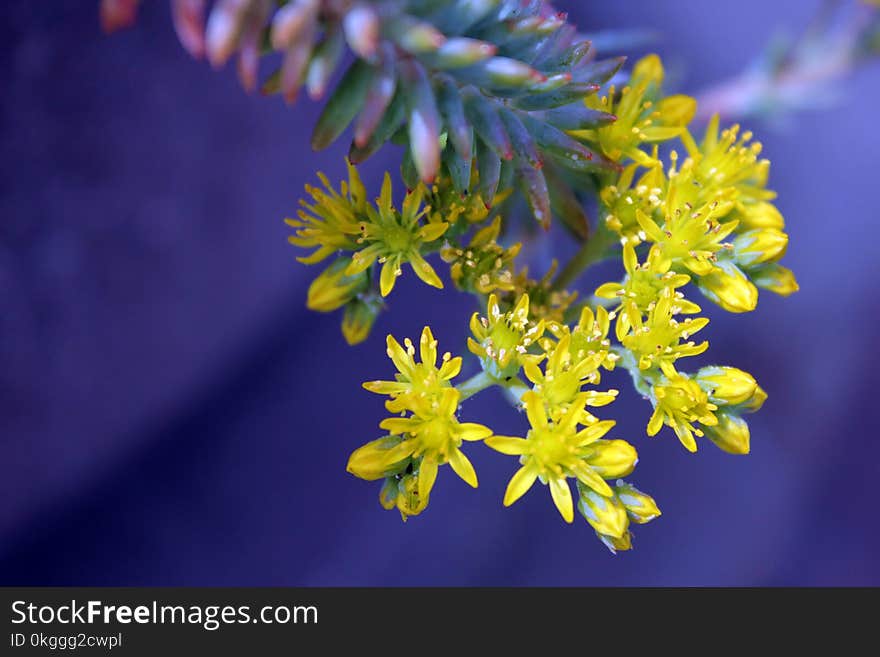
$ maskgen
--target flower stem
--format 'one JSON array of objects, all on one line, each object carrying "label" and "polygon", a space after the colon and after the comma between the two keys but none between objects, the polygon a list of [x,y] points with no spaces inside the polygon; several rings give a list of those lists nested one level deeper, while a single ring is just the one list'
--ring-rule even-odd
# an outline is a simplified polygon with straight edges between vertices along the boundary
[{"label": "flower stem", "polygon": [[503,387],[505,394],[510,402],[515,406],[519,406],[522,402],[522,397],[530,388],[518,378],[516,378]]},{"label": "flower stem", "polygon": [[460,395],[459,401],[463,401],[483,390],[496,384],[497,382],[485,372],[481,371],[460,385],[456,386],[459,391]]},{"label": "flower stem", "polygon": [[600,225],[598,229],[567,264],[553,282],[553,288],[558,290],[566,287],[570,284],[590,265],[604,259],[609,255],[608,250],[615,240],[615,234]]}]

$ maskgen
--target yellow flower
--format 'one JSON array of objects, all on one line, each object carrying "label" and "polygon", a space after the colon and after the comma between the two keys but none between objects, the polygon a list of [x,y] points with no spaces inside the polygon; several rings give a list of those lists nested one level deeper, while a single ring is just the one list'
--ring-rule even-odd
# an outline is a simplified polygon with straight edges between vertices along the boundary
[{"label": "yellow flower", "polygon": [[[619,356],[611,350],[611,344],[608,338],[611,316],[606,308],[602,306],[598,306],[595,311],[589,306],[583,306],[577,324],[570,328],[566,324],[549,323],[547,328],[550,333],[559,339],[565,336],[570,336],[570,344],[569,348],[572,356],[578,359],[596,355],[602,367],[610,371],[614,369]],[[547,345],[544,351],[549,351],[553,346]],[[600,382],[598,375],[594,383]]]},{"label": "yellow flower", "polygon": [[522,247],[521,243],[514,244],[509,248],[502,247],[496,241],[500,232],[502,218],[496,217],[493,221],[476,232],[466,247],[447,245],[441,251],[441,258],[450,265],[450,275],[456,287],[463,290],[487,294],[496,290],[511,291],[515,289],[513,274],[513,262]]},{"label": "yellow flower", "polygon": [[460,371],[462,358],[451,358],[448,353],[443,356],[441,367],[437,367],[437,343],[428,327],[424,327],[419,343],[421,362],[415,362],[415,345],[407,338],[402,347],[391,335],[387,337],[388,354],[398,371],[394,381],[373,381],[364,383],[364,388],[376,393],[390,396],[385,408],[394,413],[411,412],[411,416],[386,418],[379,425],[392,435],[363,446],[354,452],[349,461],[349,471],[362,478],[371,479],[394,476],[395,481],[386,481],[379,500],[385,508],[398,507],[404,518],[418,513],[426,507],[440,465],[448,463],[461,478],[473,487],[477,486],[477,477],[472,465],[460,448],[462,442],[483,440],[492,434],[491,430],[481,424],[460,422],[456,415],[461,393],[449,383]]},{"label": "yellow flower", "polygon": [[296,229],[296,233],[287,239],[291,244],[304,248],[317,248],[310,256],[296,258],[301,262],[308,264],[319,262],[340,250],[353,250],[357,248],[356,236],[358,232],[358,219],[365,214],[367,207],[366,192],[355,168],[348,163],[349,182],[342,181],[339,194],[323,173],[319,172],[318,176],[324,186],[324,190],[306,184],[305,191],[312,198],[313,204],[301,199],[297,219],[287,218],[284,222]]},{"label": "yellow flower", "polygon": [[692,452],[696,452],[697,446],[694,436],[702,437],[705,433],[695,425],[698,423],[707,427],[716,425],[718,421],[714,413],[719,407],[710,402],[708,395],[696,381],[667,367],[663,370],[667,381],[654,386],[652,391],[654,407],[654,411],[648,423],[647,433],[650,437],[656,435],[664,424],[672,428],[685,448]]},{"label": "yellow flower", "polygon": [[487,317],[481,317],[478,312],[472,315],[470,323],[473,338],[468,338],[468,349],[480,358],[483,369],[491,376],[498,380],[510,379],[518,373],[522,363],[526,358],[529,349],[543,334],[545,326],[543,319],[534,324],[529,317],[529,297],[526,293],[519,299],[515,307],[510,311],[502,312],[495,294],[490,294],[487,305]]},{"label": "yellow flower", "polygon": [[655,244],[663,261],[668,261],[673,268],[685,268],[701,277],[714,270],[718,252],[728,247],[723,241],[737,226],[736,220],[720,223],[719,219],[729,212],[731,207],[730,202],[715,200],[696,207],[688,202],[679,204],[678,189],[687,188],[690,182],[682,172],[670,179],[668,194],[664,203],[662,227],[650,216],[640,209],[635,210],[637,221],[648,239]]},{"label": "yellow flower", "polygon": [[408,456],[421,459],[418,478],[418,493],[421,499],[427,499],[436,479],[438,467],[448,462],[455,473],[469,485],[476,488],[478,484],[477,477],[472,464],[460,449],[462,441],[480,441],[492,435],[492,430],[480,424],[459,422],[456,416],[460,393],[454,388],[444,388],[430,409],[421,408],[419,414],[408,417],[392,417],[381,421],[380,427],[393,434],[405,437],[400,448],[400,453],[409,452]]},{"label": "yellow flower", "polygon": [[524,361],[523,368],[525,375],[534,385],[534,391],[540,395],[552,420],[559,421],[567,412],[571,404],[579,405],[584,414],[578,421],[583,425],[597,421],[583,406],[604,406],[612,402],[618,394],[617,390],[602,392],[592,390],[582,393],[583,386],[588,383],[597,384],[600,378],[598,368],[608,354],[601,352],[580,350],[576,351],[572,348],[573,334],[569,333],[564,335],[549,352],[542,371],[537,358]]},{"label": "yellow flower", "polygon": [[669,96],[657,101],[664,76],[664,70],[659,56],[651,54],[636,62],[628,85],[621,90],[618,97],[616,87],[611,86],[607,95],[600,97],[589,95],[585,101],[588,107],[612,113],[618,118],[615,122],[595,129],[571,132],[575,136],[597,142],[606,156],[618,162],[626,158],[647,166],[652,163],[651,158],[638,148],[642,143],[666,141],[680,135],[695,113],[697,103],[693,98],[682,95]]},{"label": "yellow flower", "polygon": [[421,205],[425,190],[422,184],[406,195],[400,211],[393,206],[391,178],[386,173],[380,196],[375,206],[366,202],[366,191],[355,168],[349,163],[349,181],[340,183],[340,193],[336,192],[325,176],[318,174],[326,189],[306,188],[314,203],[301,202],[304,209],[299,212],[298,219],[285,219],[286,223],[298,230],[288,239],[292,244],[306,248],[318,247],[312,254],[298,260],[311,264],[322,260],[339,250],[354,251],[350,263],[345,270],[345,275],[354,276],[364,271],[376,262],[383,264],[379,279],[382,297],[390,293],[403,263],[408,262],[419,277],[429,285],[442,288],[443,284],[432,267],[423,257],[421,251],[424,245],[438,240],[446,231],[449,224],[445,221],[429,219],[422,221],[429,209]]},{"label": "yellow flower", "polygon": [[578,430],[578,424],[588,396],[584,393],[578,395],[565,415],[554,423],[548,418],[541,393],[529,391],[522,396],[531,429],[525,438],[495,436],[486,440],[487,445],[504,454],[519,456],[522,466],[510,480],[504,496],[504,505],[509,506],[529,490],[537,479],[549,486],[553,501],[566,522],[573,522],[574,508],[571,492],[567,479],[571,476],[601,495],[609,497],[614,493],[603,479],[622,476],[632,471],[637,460],[636,450],[623,440],[600,440],[614,425],[614,421],[600,421]]},{"label": "yellow flower", "polygon": [[407,194],[399,213],[392,203],[392,186],[390,176],[386,172],[376,209],[369,205],[359,224],[360,235],[357,242],[367,246],[352,255],[352,262],[347,271],[350,275],[365,270],[377,261],[383,265],[380,274],[380,293],[385,297],[392,291],[397,277],[401,274],[401,263],[408,262],[418,277],[433,287],[442,288],[443,284],[430,264],[422,257],[421,250],[423,244],[438,240],[446,231],[449,224],[442,221],[419,222],[428,210],[421,205],[424,188],[422,184]]},{"label": "yellow flower", "polygon": [[607,283],[600,286],[595,292],[595,296],[611,300],[619,298],[620,302],[616,309],[619,318],[616,323],[616,331],[618,339],[622,339],[634,324],[663,294],[667,288],[671,289],[674,297],[673,314],[694,314],[700,312],[699,306],[685,299],[682,293],[675,291],[690,282],[690,276],[670,271],[670,262],[663,259],[657,249],[652,248],[644,264],[639,263],[633,245],[625,244],[622,253],[626,276],[622,283]]},{"label": "yellow flower", "polygon": [[[639,369],[645,370],[657,366],[670,366],[679,358],[702,354],[708,347],[708,341],[697,344],[693,341],[683,342],[706,326],[710,320],[706,318],[687,318],[682,321],[676,320],[674,316],[680,309],[679,301],[673,288],[667,287],[662,292],[644,320],[633,301],[627,302],[629,306],[625,316],[630,324],[629,331],[621,339],[622,345],[636,357]],[[623,312],[617,322],[624,318]]]},{"label": "yellow flower", "polygon": [[640,209],[650,215],[660,208],[665,194],[666,182],[661,163],[657,161],[639,179],[633,187],[634,176],[640,165],[632,164],[624,168],[616,184],[607,186],[601,189],[599,194],[602,204],[603,220],[606,226],[620,235],[622,243],[636,245],[643,241],[644,235],[636,217],[636,210]]},{"label": "yellow flower", "polygon": [[387,354],[397,369],[394,381],[375,380],[362,384],[366,390],[391,397],[386,403],[386,408],[391,412],[397,413],[407,410],[429,413],[446,391],[452,389],[450,381],[460,373],[462,362],[461,356],[453,358],[448,352],[443,354],[440,367],[437,367],[438,344],[429,327],[425,326],[419,341],[419,354],[422,362],[415,363],[415,347],[410,339],[406,338],[402,347],[392,335],[387,336]]},{"label": "yellow flower", "polygon": [[690,133],[684,131],[682,138],[691,161],[694,181],[687,200],[695,205],[712,200],[723,190],[733,187],[737,204],[750,204],[772,200],[777,195],[766,188],[770,162],[759,158],[762,148],[759,142],[750,143],[753,135],[749,131],[741,133],[739,124],[719,132],[719,118],[716,114],[710,121],[701,143],[697,145]]}]

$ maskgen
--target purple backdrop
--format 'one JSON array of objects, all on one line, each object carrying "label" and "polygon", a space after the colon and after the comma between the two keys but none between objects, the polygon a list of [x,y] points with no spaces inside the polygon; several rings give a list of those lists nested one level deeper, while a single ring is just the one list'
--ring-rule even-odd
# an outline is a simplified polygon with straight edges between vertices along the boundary
[{"label": "purple backdrop", "polygon": [[[799,115],[783,132],[753,123],[774,163],[772,181],[793,237],[787,262],[798,274],[803,291],[786,300],[762,293],[759,312],[735,317],[709,308],[712,360],[752,371],[771,395],[763,411],[752,418],[752,456],[730,458],[706,444],[697,455],[687,454],[667,430],[653,441],[643,435],[650,410],[618,375],[607,377],[624,391],[610,411],[619,421],[617,435],[634,439],[642,457],[633,481],[656,496],[665,515],[636,533],[636,551],[611,557],[584,521],[565,526],[540,488],[506,511],[499,502],[514,462],[478,445],[471,451],[482,485],[474,492],[444,470],[427,513],[406,523],[377,505],[377,488],[345,473],[346,456],[357,445],[378,435],[382,400],[359,389],[361,381],[391,374],[382,344],[385,332],[413,336],[430,322],[444,349],[462,352],[472,299],[449,290],[438,294],[406,276],[368,343],[347,349],[338,332],[338,316],[314,315],[304,309],[305,288],[315,272],[297,264],[283,222],[318,167],[339,178],[344,145],[314,155],[307,140],[319,107],[306,101],[289,110],[281,102],[243,95],[229,70],[218,75],[187,57],[174,39],[165,2],[146,2],[137,28],[109,37],[99,33],[95,1],[4,2],[0,55],[5,78],[0,144],[0,584],[169,584],[408,585],[412,584],[651,585],[880,584],[880,541],[876,497],[880,450],[873,412],[877,389],[878,258],[872,233],[877,219],[876,107],[880,97],[880,66],[848,80],[836,109]],[[802,29],[815,2],[621,2],[559,2],[584,29],[648,26],[665,36],[656,46],[690,92],[742,69],[778,29]],[[464,405],[464,417],[516,434],[524,420],[492,392]],[[399,154],[389,149],[364,172],[373,189]]]}]

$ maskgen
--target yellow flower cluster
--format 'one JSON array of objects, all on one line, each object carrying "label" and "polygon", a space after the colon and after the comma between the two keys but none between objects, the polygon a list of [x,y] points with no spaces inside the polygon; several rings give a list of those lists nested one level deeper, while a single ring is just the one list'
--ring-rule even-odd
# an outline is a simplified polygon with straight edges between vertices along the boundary
[{"label": "yellow flower cluster", "polygon": [[384,419],[379,426],[390,434],[363,446],[350,455],[348,471],[366,480],[386,479],[379,499],[385,508],[397,508],[404,518],[420,513],[427,505],[440,465],[448,463],[456,474],[474,488],[479,484],[471,463],[461,450],[462,441],[479,441],[491,436],[491,430],[480,424],[460,422],[456,417],[461,393],[450,382],[461,370],[462,360],[445,353],[438,368],[437,343],[429,327],[425,327],[419,341],[419,362],[415,361],[416,350],[411,340],[406,339],[403,346],[390,335],[387,340],[387,353],[398,371],[393,381],[372,381],[364,384],[364,388],[375,393],[389,396],[386,406],[388,411],[405,415]]},{"label": "yellow flower cluster", "polygon": [[[472,314],[467,348],[479,360],[480,372],[456,384],[463,360],[448,353],[438,359],[437,342],[426,326],[417,345],[387,336],[388,354],[397,370],[394,380],[365,382],[365,389],[386,396],[385,408],[394,415],[379,423],[386,434],[354,451],[347,469],[363,479],[384,480],[379,502],[407,518],[425,509],[440,467],[446,464],[473,488],[478,478],[461,446],[474,441],[519,459],[502,499],[510,507],[540,481],[564,520],[573,523],[576,508],[612,553],[632,548],[632,525],[645,523],[661,515],[655,500],[622,478],[631,475],[639,458],[631,442],[608,436],[616,422],[596,416],[620,394],[601,385],[603,374],[619,367],[628,371],[638,392],[653,405],[645,432],[652,437],[668,426],[687,450],[695,452],[701,438],[734,455],[750,451],[750,431],[743,416],[760,408],[768,396],[749,373],[733,367],[711,365],[689,370],[681,365],[709,348],[703,337],[709,321],[689,295],[692,288],[731,313],[755,309],[759,287],[787,296],[798,288],[793,274],[779,263],[789,243],[782,217],[767,186],[769,167],[752,135],[735,125],[722,131],[715,117],[697,143],[688,127],[697,106],[692,97],[662,95],[663,65],[653,54],[637,63],[628,84],[586,101],[589,110],[614,113],[618,120],[569,133],[598,145],[604,156],[622,166],[595,178],[601,221],[592,241],[581,246],[586,264],[619,249],[624,272],[621,280],[601,284],[587,300],[566,286],[581,269],[577,256],[556,276],[556,262],[540,281],[515,266],[521,243],[502,244],[502,222],[474,196],[459,195],[449,184],[412,190],[398,212],[393,206],[388,178],[375,207],[368,203],[354,168],[340,191],[308,189],[314,201],[291,225],[298,229],[292,243],[317,249],[308,262],[342,252],[309,289],[309,306],[325,311],[345,306],[349,332],[365,336],[383,296],[390,292],[402,262],[409,262],[423,280],[439,288],[441,282],[423,256],[438,250],[456,287],[478,296],[486,310]],[[527,425],[517,436],[496,435],[485,425],[459,421],[460,402],[493,385],[524,411]],[[679,139],[683,156],[673,149],[661,160],[659,143]],[[377,289],[368,270],[377,262],[383,265]]]}]

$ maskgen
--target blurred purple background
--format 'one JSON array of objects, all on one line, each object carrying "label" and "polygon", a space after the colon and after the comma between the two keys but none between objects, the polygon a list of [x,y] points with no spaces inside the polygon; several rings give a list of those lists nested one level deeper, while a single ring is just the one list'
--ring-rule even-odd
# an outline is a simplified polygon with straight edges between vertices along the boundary
[{"label": "blurred purple background", "polygon": [[[734,317],[708,307],[711,360],[752,371],[771,396],[762,412],[751,417],[752,455],[729,457],[705,443],[697,455],[686,454],[668,429],[654,440],[643,436],[650,409],[619,375],[606,377],[623,395],[605,414],[620,420],[615,435],[632,438],[642,458],[631,480],[656,496],[665,515],[635,532],[635,551],[612,557],[581,518],[564,525],[541,486],[508,510],[499,503],[515,462],[478,445],[469,449],[482,483],[474,492],[444,468],[427,512],[405,524],[377,503],[378,486],[355,479],[344,470],[351,449],[379,435],[382,400],[360,389],[360,382],[392,374],[383,349],[384,333],[416,336],[424,323],[431,323],[442,347],[462,354],[472,298],[449,290],[437,294],[406,275],[367,344],[351,349],[340,338],[337,316],[312,315],[304,307],[305,289],[316,272],[296,263],[283,222],[318,168],[339,179],[345,145],[312,154],[307,139],[320,106],[304,101],[289,110],[279,101],[243,95],[230,70],[218,75],[186,56],[173,35],[165,2],[146,2],[136,28],[108,37],[98,30],[97,1],[4,2],[0,46],[5,82],[0,127],[0,584],[310,585],[880,585],[880,533],[877,508],[880,443],[876,427],[878,283],[876,106],[880,100],[880,65],[850,78],[835,109],[798,115],[783,132],[752,122],[773,162],[772,182],[793,238],[786,263],[797,272],[803,291],[787,300],[762,292],[758,313]],[[583,29],[650,27],[664,36],[656,46],[687,92],[741,71],[777,31],[803,29],[818,2],[579,2],[559,0]],[[519,433],[525,421],[494,392],[465,403],[462,418],[485,422],[501,433]],[[387,149],[364,170],[372,189],[399,154]],[[583,279],[584,290],[602,281]]]}]

